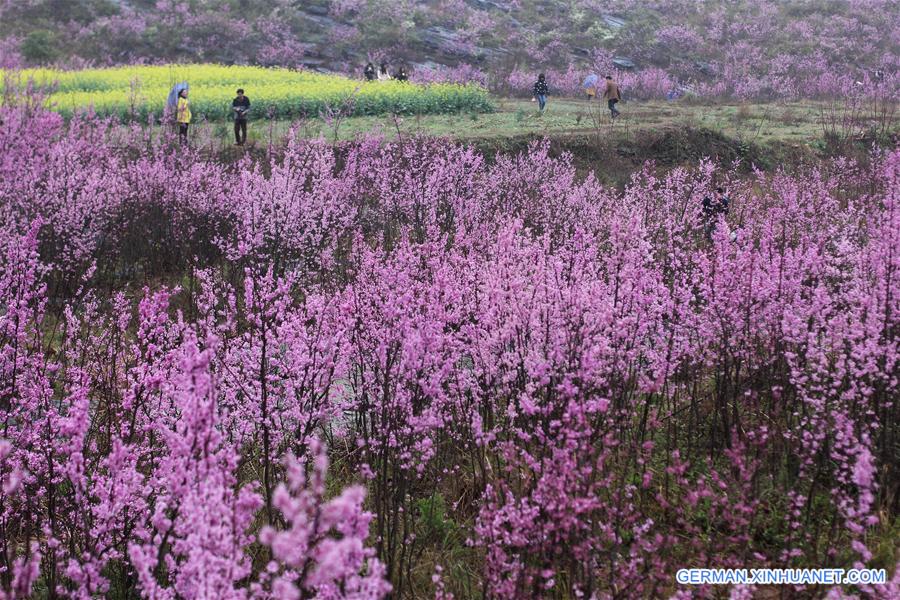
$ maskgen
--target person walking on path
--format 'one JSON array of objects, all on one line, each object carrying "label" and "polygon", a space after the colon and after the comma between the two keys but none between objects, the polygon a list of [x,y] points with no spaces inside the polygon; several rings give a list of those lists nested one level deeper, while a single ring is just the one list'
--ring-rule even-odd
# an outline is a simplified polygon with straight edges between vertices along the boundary
[{"label": "person walking on path", "polygon": [[549,90],[544,73],[540,73],[533,87],[533,95],[538,103],[540,112],[543,112],[546,106],[547,96]]},{"label": "person walking on path", "polygon": [[615,83],[610,75],[606,75],[606,85],[603,96],[607,100],[609,109],[611,114],[611,118],[616,118],[620,114],[615,105],[620,101],[621,97],[619,86]]},{"label": "person walking on path", "polygon": [[187,144],[188,138],[188,130],[192,115],[190,108],[190,103],[188,99],[188,89],[182,89],[179,94],[176,111],[176,120],[178,124],[180,140],[182,144]]},{"label": "person walking on path", "polygon": [[368,62],[364,69],[364,76],[367,81],[374,81],[376,78],[376,70],[372,62]]},{"label": "person walking on path", "polygon": [[248,115],[250,108],[250,103],[249,99],[244,93],[244,89],[237,89],[237,95],[232,102],[232,106],[234,121],[234,129],[236,145],[241,146],[245,144],[247,136],[247,127]]}]

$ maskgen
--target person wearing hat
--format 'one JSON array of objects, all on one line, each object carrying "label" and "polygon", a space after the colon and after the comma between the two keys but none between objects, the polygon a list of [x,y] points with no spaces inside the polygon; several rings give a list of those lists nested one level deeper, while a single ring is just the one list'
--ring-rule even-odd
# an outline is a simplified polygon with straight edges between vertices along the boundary
[{"label": "person wearing hat", "polygon": [[538,103],[540,112],[543,113],[546,105],[547,97],[549,90],[545,75],[544,73],[540,73],[533,87],[533,97]]}]

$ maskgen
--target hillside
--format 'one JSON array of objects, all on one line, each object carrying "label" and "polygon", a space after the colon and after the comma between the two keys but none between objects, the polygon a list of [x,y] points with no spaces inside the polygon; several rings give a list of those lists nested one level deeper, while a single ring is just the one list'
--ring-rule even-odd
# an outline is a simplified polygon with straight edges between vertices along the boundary
[{"label": "hillside", "polygon": [[547,72],[556,92],[574,93],[586,72],[619,68],[634,95],[656,98],[677,87],[686,93],[744,98],[840,97],[855,88],[897,96],[900,59],[900,4],[889,0],[828,0],[701,2],[682,0],[639,2],[635,0],[431,0],[415,2],[408,0],[34,0],[2,4],[0,17],[0,67],[54,63],[70,66],[176,61],[296,66],[323,71],[358,72],[367,59],[409,64],[417,79],[479,79],[506,93],[526,90],[538,68]]}]

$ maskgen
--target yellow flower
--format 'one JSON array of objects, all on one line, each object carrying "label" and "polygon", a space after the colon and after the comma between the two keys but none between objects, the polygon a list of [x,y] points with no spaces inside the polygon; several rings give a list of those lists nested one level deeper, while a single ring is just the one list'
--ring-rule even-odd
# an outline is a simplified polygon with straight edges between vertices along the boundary
[{"label": "yellow flower", "polygon": [[390,81],[371,86],[347,77],[287,69],[207,64],[135,66],[67,71],[47,69],[31,69],[18,72],[21,84],[31,79],[37,87],[47,92],[47,106],[67,116],[91,107],[100,116],[145,119],[149,114],[162,115],[169,91],[175,83],[185,81],[189,83],[192,113],[212,120],[228,118],[231,114],[231,101],[238,87],[244,88],[252,103],[251,115],[280,117],[317,116],[324,110],[347,110],[350,114],[423,113],[466,111],[488,111],[492,109],[488,92],[478,85],[439,84],[421,85]]}]

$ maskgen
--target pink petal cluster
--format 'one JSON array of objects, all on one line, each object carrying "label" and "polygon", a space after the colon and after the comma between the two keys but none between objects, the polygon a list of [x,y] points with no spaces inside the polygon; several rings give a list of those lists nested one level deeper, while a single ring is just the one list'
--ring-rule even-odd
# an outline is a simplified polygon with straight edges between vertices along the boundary
[{"label": "pink petal cluster", "polygon": [[[606,187],[542,141],[521,154],[492,156],[442,140],[364,138],[337,146],[293,137],[261,158],[229,164],[212,158],[206,148],[182,149],[159,128],[122,128],[86,115],[68,123],[26,102],[0,111],[0,439],[0,591],[5,599],[25,597],[38,588],[71,599],[134,594],[149,598],[369,598],[434,592],[440,597],[662,597],[680,592],[673,576],[679,566],[756,567],[877,566],[898,480],[898,320],[900,316],[900,151],[874,151],[865,160],[833,159],[788,173],[701,162],[664,172],[648,164],[621,191]],[[728,188],[731,212],[710,222],[700,202],[719,185]],[[861,590],[888,599],[898,585],[892,564],[893,584]],[[715,598],[716,589],[697,588],[694,595]]]}]

